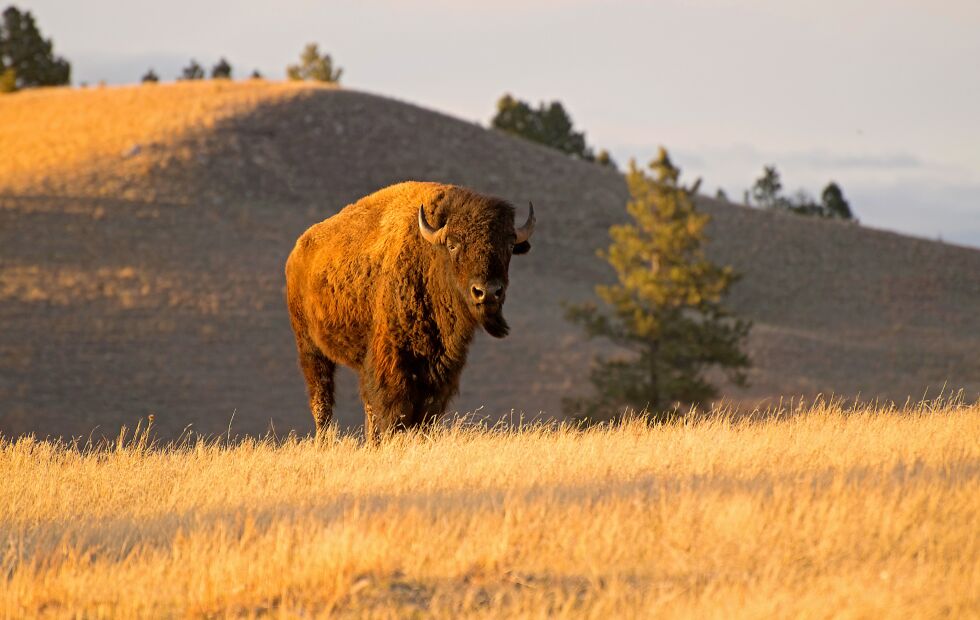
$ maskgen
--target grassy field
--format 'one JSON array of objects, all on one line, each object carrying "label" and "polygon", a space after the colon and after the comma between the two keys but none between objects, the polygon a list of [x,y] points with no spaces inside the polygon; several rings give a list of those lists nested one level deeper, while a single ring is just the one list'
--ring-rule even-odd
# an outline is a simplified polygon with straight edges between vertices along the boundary
[{"label": "grassy field", "polygon": [[482,430],[458,427],[396,438],[378,447],[366,447],[353,437],[238,441],[190,439],[175,446],[155,446],[142,434],[99,448],[82,448],[25,438],[0,442],[0,524],[3,580],[0,584],[0,616],[162,617],[199,616],[547,617],[963,617],[980,615],[980,405],[942,404],[898,410],[878,408],[849,413],[823,405],[749,421],[716,415],[684,423],[650,427],[636,422],[581,432],[569,429]]}]

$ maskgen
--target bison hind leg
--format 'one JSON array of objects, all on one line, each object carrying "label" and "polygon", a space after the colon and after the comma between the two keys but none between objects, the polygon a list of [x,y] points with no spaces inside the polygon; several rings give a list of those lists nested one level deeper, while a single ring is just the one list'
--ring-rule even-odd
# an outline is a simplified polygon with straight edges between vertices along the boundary
[{"label": "bison hind leg", "polygon": [[331,422],[333,416],[336,363],[327,357],[312,344],[308,345],[301,344],[299,348],[299,362],[307,384],[311,412],[314,418],[317,436],[321,434]]}]

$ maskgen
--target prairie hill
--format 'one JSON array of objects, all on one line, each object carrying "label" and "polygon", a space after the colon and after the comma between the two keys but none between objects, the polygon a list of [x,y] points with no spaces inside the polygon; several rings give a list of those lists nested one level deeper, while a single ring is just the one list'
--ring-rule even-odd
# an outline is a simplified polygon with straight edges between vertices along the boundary
[{"label": "prairie hill", "polygon": [[[562,319],[561,302],[589,299],[594,285],[612,276],[594,251],[608,243],[607,227],[625,218],[626,189],[620,174],[515,138],[399,101],[360,92],[297,84],[213,81],[85,90],[51,89],[0,96],[0,433],[87,434],[97,427],[109,433],[152,412],[160,429],[174,434],[189,424],[204,432],[225,431],[233,414],[235,432],[312,428],[283,301],[283,262],[300,232],[366,193],[406,178],[460,183],[513,200],[521,218],[528,200],[534,200],[539,223],[530,255],[514,258],[506,314],[513,330],[505,341],[477,337],[454,409],[492,415],[561,416],[560,397],[584,389],[590,358],[600,347]],[[749,349],[754,362],[748,390],[723,386],[723,396],[749,403],[819,393],[904,400],[944,386],[980,393],[980,251],[848,225],[764,212],[703,199],[702,208],[712,215],[710,253],[745,274],[729,301],[736,311],[756,321]],[[362,416],[353,374],[342,372],[337,415],[343,425],[359,424]]]}]

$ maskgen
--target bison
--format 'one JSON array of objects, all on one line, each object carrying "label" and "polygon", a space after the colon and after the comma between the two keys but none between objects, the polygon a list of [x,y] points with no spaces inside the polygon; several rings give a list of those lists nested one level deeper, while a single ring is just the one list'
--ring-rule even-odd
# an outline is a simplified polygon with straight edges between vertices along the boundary
[{"label": "bison", "polygon": [[286,296],[301,368],[307,384],[310,405],[318,435],[333,417],[335,365],[344,364],[358,372],[365,415],[365,436],[373,441],[392,431],[422,426],[436,421],[456,392],[475,328],[481,327],[493,337],[504,338],[509,330],[503,314],[511,255],[528,253],[535,220],[532,204],[525,225],[514,227],[515,210],[507,201],[457,186],[434,183],[408,182],[389,186],[348,205],[337,214],[311,227],[299,238],[286,263]]}]

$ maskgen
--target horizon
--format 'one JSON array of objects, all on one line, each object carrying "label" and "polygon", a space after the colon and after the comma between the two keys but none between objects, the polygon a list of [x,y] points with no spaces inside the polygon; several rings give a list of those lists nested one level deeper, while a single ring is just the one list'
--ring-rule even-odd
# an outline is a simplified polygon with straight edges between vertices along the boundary
[{"label": "horizon", "polygon": [[[787,7],[770,1],[740,5],[722,0],[659,4],[622,1],[615,8],[589,0],[562,4],[541,0],[511,10],[430,0],[407,7],[390,1],[323,7],[304,0],[291,0],[275,7],[224,0],[201,6],[182,0],[165,6],[97,0],[78,7],[53,0],[32,0],[14,5],[34,13],[43,36],[54,41],[54,51],[72,62],[72,83],[134,84],[151,67],[168,82],[193,58],[208,70],[221,57],[229,59],[238,80],[257,68],[267,79],[280,79],[306,43],[315,42],[344,69],[341,86],[407,101],[488,127],[499,97],[507,92],[529,103],[560,100],[591,146],[608,149],[622,169],[631,157],[643,164],[664,145],[689,181],[701,176],[707,196],[721,188],[736,202],[769,164],[779,168],[787,196],[802,188],[815,197],[831,179],[840,185],[862,225],[980,248],[980,120],[980,81],[962,79],[976,72],[970,60],[980,56],[980,7],[962,2],[927,8],[874,1],[855,8],[842,1]],[[568,33],[548,36],[545,46],[538,43],[541,33]]]}]

